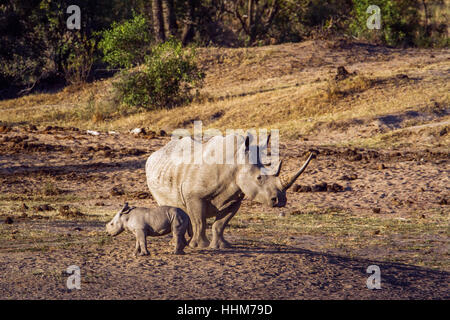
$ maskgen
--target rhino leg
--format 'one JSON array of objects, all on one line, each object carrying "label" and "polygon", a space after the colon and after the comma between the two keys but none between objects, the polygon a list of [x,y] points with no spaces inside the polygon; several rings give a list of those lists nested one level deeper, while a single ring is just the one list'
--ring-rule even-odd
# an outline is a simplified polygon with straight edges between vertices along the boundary
[{"label": "rhino leg", "polygon": [[[177,241],[175,237],[174,235],[169,243],[170,245],[175,246],[177,245]],[[183,241],[184,246],[188,246],[188,242],[185,237],[186,236],[182,236],[181,239],[182,243]]]},{"label": "rhino leg", "polygon": [[193,234],[192,238],[189,243],[189,246],[193,248],[203,248],[208,247],[210,243],[206,236],[206,205],[200,200],[191,200],[187,205],[187,212],[190,218],[192,225],[193,230]]},{"label": "rhino leg", "polygon": [[149,253],[147,249],[146,238],[146,236],[144,230],[137,230],[136,233],[136,247],[135,254],[138,254],[142,256],[147,255],[149,255]]},{"label": "rhino leg", "polygon": [[209,248],[215,249],[224,248],[230,248],[231,244],[224,239],[223,235],[225,227],[226,227],[231,219],[236,213],[240,207],[240,203],[237,203],[223,211],[217,216],[215,221],[212,226],[212,240]]},{"label": "rhino leg", "polygon": [[184,217],[179,215],[177,215],[173,221],[172,224],[172,234],[173,232],[172,242],[175,248],[174,253],[174,254],[179,255],[184,254],[184,253],[183,249],[187,246],[187,242],[186,241],[185,236],[189,223],[189,218],[185,215]]},{"label": "rhino leg", "polygon": [[176,240],[174,254],[178,255],[182,255],[185,254],[183,250],[186,245],[186,241],[184,237],[184,234],[179,234],[175,235],[174,233],[174,237]]},{"label": "rhino leg", "polygon": [[134,254],[136,256],[139,254],[140,250],[139,240],[136,238],[136,242]]},{"label": "rhino leg", "polygon": [[[186,229],[185,235],[183,235],[182,239],[184,242],[185,246],[188,246],[193,236],[193,228],[189,218],[188,224],[187,231]],[[186,240],[186,232],[189,237],[188,236],[188,240]]]}]

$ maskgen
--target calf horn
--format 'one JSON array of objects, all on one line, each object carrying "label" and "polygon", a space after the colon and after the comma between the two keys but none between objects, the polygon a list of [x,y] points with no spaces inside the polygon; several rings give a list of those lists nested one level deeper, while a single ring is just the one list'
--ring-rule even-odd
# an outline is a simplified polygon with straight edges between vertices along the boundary
[{"label": "calf horn", "polygon": [[280,178],[283,188],[283,190],[285,190],[289,189],[300,175],[301,175],[308,165],[311,159],[313,158],[314,154],[315,153],[311,153],[306,161],[297,173],[291,176],[288,176],[282,175]]}]

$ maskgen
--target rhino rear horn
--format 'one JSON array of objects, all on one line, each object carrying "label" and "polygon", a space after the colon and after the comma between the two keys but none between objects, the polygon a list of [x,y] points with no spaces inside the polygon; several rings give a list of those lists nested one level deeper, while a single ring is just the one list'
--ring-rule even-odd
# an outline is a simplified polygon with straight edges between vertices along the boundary
[{"label": "rhino rear horn", "polygon": [[283,188],[283,190],[286,190],[290,188],[294,183],[300,175],[301,175],[308,165],[310,161],[315,155],[314,153],[311,153],[308,158],[298,172],[291,176],[285,176],[283,175],[280,177]]}]

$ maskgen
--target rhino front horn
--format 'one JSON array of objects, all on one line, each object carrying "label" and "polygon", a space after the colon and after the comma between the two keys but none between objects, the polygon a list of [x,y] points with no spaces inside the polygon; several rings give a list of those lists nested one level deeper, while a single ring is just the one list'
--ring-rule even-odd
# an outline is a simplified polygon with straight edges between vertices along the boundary
[{"label": "rhino front horn", "polygon": [[280,177],[283,188],[283,190],[286,190],[290,188],[294,183],[300,175],[301,175],[308,165],[310,161],[315,155],[314,153],[311,153],[306,161],[303,165],[298,172],[291,176],[287,176],[283,175]]}]

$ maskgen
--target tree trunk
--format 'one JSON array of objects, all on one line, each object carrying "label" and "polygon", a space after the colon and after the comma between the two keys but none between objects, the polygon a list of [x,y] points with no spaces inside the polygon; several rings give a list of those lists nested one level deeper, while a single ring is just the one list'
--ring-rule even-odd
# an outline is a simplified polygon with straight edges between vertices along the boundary
[{"label": "tree trunk", "polygon": [[429,19],[428,5],[426,1],[427,0],[422,0],[423,5],[424,9],[425,23],[425,36],[430,36]]},{"label": "tree trunk", "polygon": [[174,9],[174,1],[172,0],[164,0],[163,2],[164,20],[165,28],[166,28],[165,32],[166,38],[176,35],[177,29],[176,17]]},{"label": "tree trunk", "polygon": [[152,2],[153,24],[155,35],[157,41],[163,42],[165,41],[164,24],[163,15],[162,4],[162,0],[153,0]]},{"label": "tree trunk", "polygon": [[182,41],[183,45],[185,45],[189,42],[191,41],[194,36],[194,25],[193,27],[194,22],[195,2],[195,0],[187,0],[188,8],[188,13],[187,20],[183,29],[182,37]]},{"label": "tree trunk", "polygon": [[255,40],[254,39],[254,17],[253,19],[254,13],[254,0],[248,0],[248,4],[247,23],[247,28],[251,41]]}]

